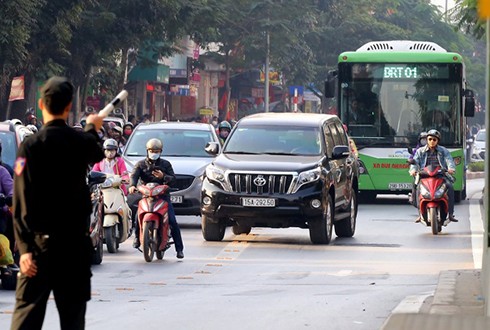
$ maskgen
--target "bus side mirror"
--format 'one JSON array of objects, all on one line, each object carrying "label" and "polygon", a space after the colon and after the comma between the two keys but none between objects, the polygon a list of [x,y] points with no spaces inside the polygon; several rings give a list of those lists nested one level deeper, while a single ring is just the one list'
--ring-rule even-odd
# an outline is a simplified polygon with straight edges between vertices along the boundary
[{"label": "bus side mirror", "polygon": [[464,107],[464,113],[465,117],[474,117],[475,111],[475,103],[474,92],[471,90],[467,89],[464,93],[465,98]]},{"label": "bus side mirror", "polygon": [[335,70],[333,71],[329,71],[327,75],[327,78],[325,82],[325,90],[324,94],[326,98],[332,98],[336,96],[337,71]]}]

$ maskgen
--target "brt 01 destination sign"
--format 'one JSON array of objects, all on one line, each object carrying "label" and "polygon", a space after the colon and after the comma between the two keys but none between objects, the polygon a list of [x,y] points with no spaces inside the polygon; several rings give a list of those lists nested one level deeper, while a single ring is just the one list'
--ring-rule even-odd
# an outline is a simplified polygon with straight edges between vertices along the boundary
[{"label": "brt 01 destination sign", "polygon": [[376,63],[361,64],[357,63],[352,65],[352,77],[354,80],[359,79],[385,79],[394,80],[401,79],[399,80],[414,79],[449,79],[449,64],[408,63],[404,64]]},{"label": "brt 01 destination sign", "polygon": [[410,64],[396,65],[385,64],[384,67],[378,69],[375,75],[377,76],[381,76],[381,69],[382,69],[382,78],[387,79],[449,79],[449,69],[448,65],[444,64]]}]

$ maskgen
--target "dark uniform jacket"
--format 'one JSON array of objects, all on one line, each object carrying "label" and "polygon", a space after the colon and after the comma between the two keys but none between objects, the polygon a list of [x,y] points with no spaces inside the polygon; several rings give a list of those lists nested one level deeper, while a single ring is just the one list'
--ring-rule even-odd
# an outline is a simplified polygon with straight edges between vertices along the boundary
[{"label": "dark uniform jacket", "polygon": [[[35,134],[27,138],[20,147],[15,165],[13,211],[16,239],[20,253],[32,252],[34,256],[48,249],[57,256],[70,256],[74,259],[81,257],[85,258],[88,252],[86,243],[89,227],[89,215],[91,211],[91,200],[86,178],[89,166],[103,159],[104,155],[96,132],[93,125],[87,125],[86,132],[77,132],[66,124],[63,120],[59,119],[47,123]],[[48,238],[48,243],[41,238]],[[67,260],[59,260],[62,264]]]},{"label": "dark uniform jacket", "polygon": [[[160,158],[156,161],[152,161],[147,158],[138,162],[135,166],[131,175],[130,182],[130,186],[137,186],[139,178],[144,184],[152,182],[160,184],[166,184],[172,186],[176,180],[174,172],[172,166],[170,162],[164,159]],[[156,178],[152,173],[153,171],[158,169],[164,173],[164,177],[161,179]]]}]

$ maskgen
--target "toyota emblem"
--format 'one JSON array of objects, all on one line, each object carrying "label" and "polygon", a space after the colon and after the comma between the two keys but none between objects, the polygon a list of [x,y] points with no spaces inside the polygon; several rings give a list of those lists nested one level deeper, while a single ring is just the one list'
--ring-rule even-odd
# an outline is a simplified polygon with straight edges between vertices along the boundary
[{"label": "toyota emblem", "polygon": [[260,175],[256,177],[253,181],[256,186],[261,187],[265,185],[266,183],[266,179],[261,175]]}]

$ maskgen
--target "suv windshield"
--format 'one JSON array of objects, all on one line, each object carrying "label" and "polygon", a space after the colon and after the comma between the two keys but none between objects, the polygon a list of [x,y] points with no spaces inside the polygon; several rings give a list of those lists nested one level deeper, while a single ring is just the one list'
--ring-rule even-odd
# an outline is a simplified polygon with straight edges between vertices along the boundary
[{"label": "suv windshield", "polygon": [[272,125],[262,126],[245,126],[241,125],[236,129],[225,146],[224,153],[236,153],[294,155],[319,155],[321,151],[320,132],[317,127],[291,126],[276,126]]},{"label": "suv windshield", "polygon": [[163,142],[163,148],[162,155],[165,156],[192,157],[202,157],[209,158],[214,156],[208,155],[204,149],[207,142],[213,141],[211,132],[202,130],[160,129],[156,129],[152,130],[136,130],[133,134],[125,149],[125,156],[133,156],[146,157],[146,144],[149,139],[156,138]]}]

